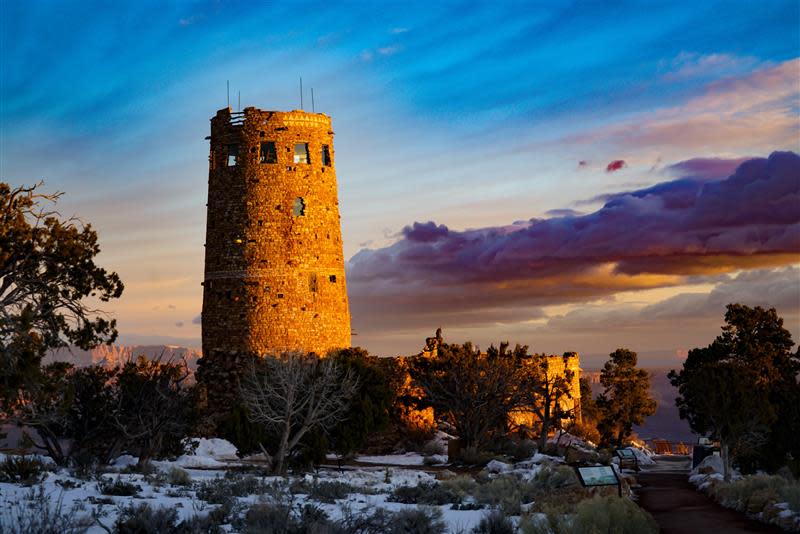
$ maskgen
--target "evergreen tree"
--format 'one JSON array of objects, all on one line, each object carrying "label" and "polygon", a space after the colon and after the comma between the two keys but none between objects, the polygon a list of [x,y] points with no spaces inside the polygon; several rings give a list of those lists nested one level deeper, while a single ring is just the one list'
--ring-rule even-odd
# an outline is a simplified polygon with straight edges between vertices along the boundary
[{"label": "evergreen tree", "polygon": [[721,333],[708,347],[691,350],[680,371],[671,370],[669,377],[672,385],[678,388],[679,396],[676,400],[682,418],[687,419],[693,431],[721,440],[723,454],[735,458],[737,465],[747,472],[762,469],[774,470],[788,463],[796,473],[800,470],[800,413],[799,354],[791,352],[794,342],[775,309],[753,308],[739,304],[728,304]]},{"label": "evergreen tree", "polygon": [[610,354],[610,359],[605,363],[600,379],[605,391],[598,397],[597,404],[601,414],[598,426],[604,442],[619,446],[631,435],[633,426],[643,424],[645,418],[655,413],[658,404],[650,395],[650,378],[647,371],[637,368],[637,354],[627,349],[621,348]]},{"label": "evergreen tree", "polygon": [[13,409],[22,388],[33,385],[40,379],[39,368],[42,357],[48,349],[71,345],[86,349],[100,344],[113,342],[117,335],[115,320],[111,319],[86,304],[85,299],[92,298],[104,301],[120,297],[124,287],[117,274],[108,272],[94,263],[94,258],[100,251],[96,233],[90,226],[76,219],[62,219],[57,212],[47,207],[57,201],[61,194],[44,194],[37,191],[40,185],[12,188],[7,183],[0,183],[0,413]]}]

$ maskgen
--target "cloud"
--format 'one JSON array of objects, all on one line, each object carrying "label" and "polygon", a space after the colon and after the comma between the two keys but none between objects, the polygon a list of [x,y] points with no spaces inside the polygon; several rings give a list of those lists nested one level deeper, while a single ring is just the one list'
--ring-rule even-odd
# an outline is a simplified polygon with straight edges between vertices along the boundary
[{"label": "cloud", "polygon": [[775,307],[782,316],[796,319],[800,311],[800,268],[793,266],[775,269],[763,269],[743,272],[733,277],[727,276],[710,291],[702,292],[684,292],[640,308],[629,304],[613,307],[602,305],[590,305],[575,309],[567,313],[550,317],[540,330],[564,332],[602,332],[612,328],[636,329],[641,328],[660,329],[678,322],[707,321],[713,324],[721,324],[727,304],[736,302],[750,306]]},{"label": "cloud", "polygon": [[588,161],[584,160],[580,160],[578,163],[578,167],[580,168],[584,168],[588,166],[589,165]]},{"label": "cloud", "polygon": [[199,325],[202,323],[202,318],[201,314],[198,314],[197,316],[192,319],[192,324]]},{"label": "cloud", "polygon": [[736,168],[749,158],[695,158],[685,161],[679,162],[669,166],[664,170],[675,175],[688,176],[697,179],[719,179],[730,175],[734,172]]},{"label": "cloud", "polygon": [[570,209],[553,209],[545,212],[545,215],[549,217],[574,217],[584,215],[584,213],[576,210]]},{"label": "cloud", "polygon": [[668,70],[663,77],[666,81],[678,81],[698,77],[720,77],[752,69],[758,63],[754,57],[741,57],[728,54],[707,54],[703,55],[684,51],[676,56],[667,66]]},{"label": "cloud", "polygon": [[614,160],[608,164],[606,168],[606,172],[614,172],[623,168],[626,167],[626,162],[623,160]]},{"label": "cloud", "polygon": [[382,249],[361,251],[348,262],[348,283],[356,328],[403,329],[418,324],[422,318],[446,317],[454,323],[483,316],[485,322],[536,319],[539,306],[593,300],[623,291],[675,286],[689,282],[693,277],[724,274],[739,270],[780,266],[797,261],[800,239],[800,155],[776,152],[768,158],[751,159],[741,164],[730,177],[716,182],[684,178],[642,189],[610,196],[604,206],[592,214],[529,220],[522,224],[457,231],[431,221],[407,226],[396,243]]},{"label": "cloud", "polygon": [[168,304],[167,308],[171,310],[175,310],[176,308],[177,307],[173,304]]},{"label": "cloud", "polygon": [[177,327],[180,328],[184,326],[184,322],[183,321],[179,321],[175,323],[176,328]]},{"label": "cloud", "polygon": [[383,47],[377,49],[377,54],[385,56],[393,55],[401,51],[402,47],[398,45],[393,45],[389,46]]},{"label": "cloud", "polygon": [[800,59],[793,59],[775,66],[760,69],[742,76],[733,76],[708,84],[703,93],[680,105],[634,115],[623,122],[602,127],[563,139],[568,143],[596,145],[601,143],[624,147],[628,150],[635,148],[649,148],[679,153],[703,151],[714,153],[751,153],[778,147],[787,148],[796,147],[800,128],[797,119],[797,103],[800,98],[800,87],[797,82]]}]

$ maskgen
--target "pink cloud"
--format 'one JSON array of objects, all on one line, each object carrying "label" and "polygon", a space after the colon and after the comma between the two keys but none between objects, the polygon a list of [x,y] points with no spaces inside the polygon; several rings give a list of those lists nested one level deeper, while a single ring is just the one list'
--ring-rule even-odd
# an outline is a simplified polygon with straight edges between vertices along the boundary
[{"label": "pink cloud", "polygon": [[611,173],[619,170],[627,166],[625,160],[614,160],[609,163],[606,168],[606,172]]},{"label": "pink cloud", "polygon": [[637,149],[653,148],[667,154],[684,154],[688,151],[723,154],[765,152],[775,148],[796,149],[800,128],[796,114],[797,103],[800,99],[800,86],[797,82],[800,71],[800,59],[793,59],[776,66],[764,68],[742,76],[729,77],[709,84],[703,93],[680,105],[634,115],[622,122],[599,128],[564,139],[567,143],[596,145],[601,144]]}]

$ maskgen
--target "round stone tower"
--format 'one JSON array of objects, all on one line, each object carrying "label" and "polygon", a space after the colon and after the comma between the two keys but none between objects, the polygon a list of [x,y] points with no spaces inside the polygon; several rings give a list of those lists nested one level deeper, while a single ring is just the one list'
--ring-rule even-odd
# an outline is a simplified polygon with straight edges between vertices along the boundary
[{"label": "round stone tower", "polygon": [[250,106],[241,112],[222,109],[211,120],[208,199],[202,322],[203,359],[222,353],[272,354],[287,350],[299,350],[323,355],[331,349],[351,346],[351,331],[345,277],[333,147],[333,134],[330,117],[319,113],[265,111]]}]

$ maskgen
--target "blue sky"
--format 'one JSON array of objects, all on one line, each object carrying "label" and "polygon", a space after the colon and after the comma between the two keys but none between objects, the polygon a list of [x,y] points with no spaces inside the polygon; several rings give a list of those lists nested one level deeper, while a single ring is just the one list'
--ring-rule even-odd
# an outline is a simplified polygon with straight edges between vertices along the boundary
[{"label": "blue sky", "polygon": [[[246,2],[0,2],[0,179],[16,184],[45,179],[48,188],[66,191],[61,210],[90,220],[100,233],[104,263],[121,273],[129,289],[114,309],[124,340],[196,343],[200,328],[191,321],[200,311],[207,163],[208,119],[226,104],[226,81],[230,79],[232,103],[271,109],[299,108],[298,77],[304,78],[306,110],[314,87],[317,110],[333,116],[346,258],[361,249],[391,246],[405,225],[432,220],[454,229],[501,226],[563,208],[593,211],[602,203],[579,203],[599,195],[643,187],[668,180],[671,164],[699,157],[736,158],[767,155],[774,150],[798,150],[800,11],[797,2],[540,2],[268,3]],[[548,351],[572,350],[561,332],[541,333],[542,324],[516,321],[470,326],[453,324],[453,335],[486,341],[505,335],[533,345],[536,336]],[[409,352],[429,335],[416,327],[393,332],[364,331],[354,340],[377,352]],[[618,305],[644,306],[687,290],[685,284],[616,296]],[[680,349],[662,340],[641,343],[643,352],[667,352]],[[555,302],[543,313],[552,320],[575,310]],[[605,173],[606,164],[619,158],[627,163],[620,172]],[[705,325],[694,337],[713,335],[723,313],[718,312],[711,330]],[[718,283],[705,280],[690,291],[711,292]]]}]

